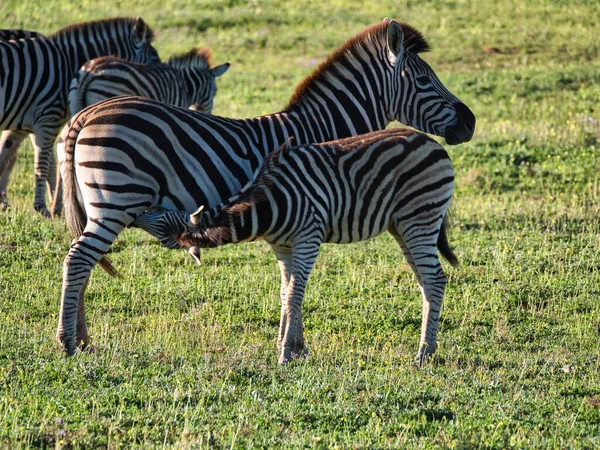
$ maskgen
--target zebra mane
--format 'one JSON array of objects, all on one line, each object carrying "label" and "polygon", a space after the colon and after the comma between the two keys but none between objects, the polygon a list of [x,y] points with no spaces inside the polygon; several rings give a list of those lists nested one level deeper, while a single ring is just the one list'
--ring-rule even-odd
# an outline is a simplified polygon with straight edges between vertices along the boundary
[{"label": "zebra mane", "polygon": [[167,64],[174,68],[179,70],[191,68],[196,68],[201,69],[210,67],[212,63],[212,54],[210,49],[206,48],[198,48],[194,47],[188,52],[171,56],[167,62]]},{"label": "zebra mane", "polygon": [[[288,104],[287,109],[294,105],[299,103],[315,83],[324,79],[327,73],[330,73],[335,70],[335,66],[348,60],[350,56],[359,54],[358,49],[363,48],[375,47],[380,48],[387,46],[387,32],[390,22],[389,18],[383,21],[373,25],[351,38],[338,48],[307,77],[298,85]],[[397,21],[400,25],[404,34],[404,46],[406,51],[412,54],[426,52],[430,50],[430,46],[420,32],[411,26],[400,21]]]},{"label": "zebra mane", "polygon": [[[67,35],[69,35],[76,31],[86,30],[90,29],[93,31],[106,29],[112,26],[118,26],[122,23],[133,30],[136,24],[138,24],[141,18],[127,17],[115,17],[117,18],[103,19],[92,21],[88,21],[72,24],[58,30],[54,33],[47,36],[48,39],[57,39]],[[142,21],[142,23],[145,27],[146,31],[146,40],[150,43],[154,40],[154,32],[147,24]]]}]

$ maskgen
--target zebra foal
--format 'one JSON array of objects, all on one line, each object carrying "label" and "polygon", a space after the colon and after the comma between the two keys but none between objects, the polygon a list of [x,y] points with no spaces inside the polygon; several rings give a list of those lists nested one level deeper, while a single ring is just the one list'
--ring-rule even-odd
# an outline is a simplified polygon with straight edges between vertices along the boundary
[{"label": "zebra foal", "polygon": [[280,352],[279,364],[287,363],[295,355],[305,353],[301,306],[307,281],[322,243],[344,244],[370,239],[388,230],[399,244],[418,281],[423,296],[423,311],[420,344],[416,359],[419,365],[437,349],[437,330],[446,279],[437,254],[437,249],[454,266],[458,262],[447,241],[444,219],[453,193],[454,173],[449,156],[437,142],[421,133],[404,129],[391,129],[325,143],[281,148],[268,156],[252,181],[239,194],[207,211],[200,210],[192,214],[181,211],[150,211],[139,217],[138,222],[159,235],[174,235],[179,244],[203,248],[263,239],[271,245],[278,260],[281,272],[281,318],[277,344]]},{"label": "zebra foal", "polygon": [[189,52],[171,57],[166,63],[140,64],[112,57],[100,57],[86,63],[77,74],[71,83],[69,94],[69,107],[71,116],[92,104],[111,97],[128,95],[145,97],[184,108],[188,108],[206,113],[211,113],[216,92],[216,78],[224,74],[230,66],[229,62],[211,68],[211,51],[205,48],[193,48]]},{"label": "zebra foal", "polygon": [[34,204],[35,210],[47,216],[51,215],[46,207],[45,190],[47,183],[50,194],[54,195],[56,176],[56,166],[53,149],[54,143],[61,129],[68,119],[68,92],[70,82],[76,72],[86,61],[102,55],[112,55],[137,62],[158,61],[157,51],[151,46],[153,32],[141,18],[115,18],[71,25],[45,37],[28,38],[26,30],[14,30],[7,32],[6,36],[18,36],[22,39],[0,41],[0,128],[3,132],[0,142],[0,193],[3,207],[8,207],[7,190],[10,174],[14,166],[18,147],[28,134],[31,139],[35,153],[34,169],[36,182]]}]

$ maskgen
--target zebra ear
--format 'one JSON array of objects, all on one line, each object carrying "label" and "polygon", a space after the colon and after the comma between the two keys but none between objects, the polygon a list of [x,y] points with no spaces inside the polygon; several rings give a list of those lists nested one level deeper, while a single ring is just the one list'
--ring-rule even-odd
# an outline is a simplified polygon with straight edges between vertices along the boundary
[{"label": "zebra ear", "polygon": [[401,57],[404,51],[404,34],[400,25],[397,21],[391,20],[388,29],[388,36],[387,41],[389,50],[397,59]]},{"label": "zebra ear", "polygon": [[198,208],[198,210],[190,215],[190,221],[193,226],[199,226],[202,222],[202,213],[204,209],[204,205],[203,205]]},{"label": "zebra ear", "polygon": [[210,69],[214,77],[218,77],[224,74],[229,68],[231,63],[227,62],[225,63]]},{"label": "zebra ear", "polygon": [[144,20],[140,17],[137,17],[136,20],[134,27],[134,31],[137,38],[140,42],[146,42],[147,38],[148,31],[148,27]]}]

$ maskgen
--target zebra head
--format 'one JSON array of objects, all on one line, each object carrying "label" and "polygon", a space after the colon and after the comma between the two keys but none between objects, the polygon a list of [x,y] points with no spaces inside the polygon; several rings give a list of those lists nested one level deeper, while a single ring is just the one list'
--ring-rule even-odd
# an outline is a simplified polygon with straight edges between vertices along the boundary
[{"label": "zebra head", "polygon": [[388,56],[393,68],[393,83],[396,87],[393,91],[391,103],[392,120],[397,120],[422,131],[444,137],[448,144],[453,145],[469,141],[473,136],[476,120],[471,110],[447,89],[441,82],[431,68],[417,53],[429,50],[429,46],[420,33],[410,26],[386,19],[389,23],[387,38]]},{"label": "zebra head", "polygon": [[188,109],[210,114],[212,111],[214,97],[217,91],[216,82],[216,78],[224,74],[229,68],[231,63],[227,62],[218,66],[211,68],[212,52],[207,48],[196,48],[196,47],[185,53],[173,56],[168,60],[167,64],[173,68],[180,71],[188,93],[190,97],[191,105]]},{"label": "zebra head", "polygon": [[141,17],[136,17],[130,36],[131,45],[134,53],[133,57],[129,58],[132,62],[149,63],[159,63],[160,59],[156,50],[151,44],[154,38],[154,33]]},{"label": "zebra head", "polygon": [[190,108],[190,109],[201,112],[210,114],[212,111],[214,98],[217,92],[216,79],[225,73],[230,66],[230,61],[209,69],[206,75],[207,80],[206,81],[207,86],[203,90],[199,90],[196,102]]}]

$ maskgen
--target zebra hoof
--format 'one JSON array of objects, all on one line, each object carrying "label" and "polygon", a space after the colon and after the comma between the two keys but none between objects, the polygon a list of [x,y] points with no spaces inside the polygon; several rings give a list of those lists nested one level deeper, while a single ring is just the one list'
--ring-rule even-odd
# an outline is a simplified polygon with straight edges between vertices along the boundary
[{"label": "zebra hoof", "polygon": [[66,356],[69,357],[74,355],[76,349],[75,340],[71,339],[72,340],[67,340],[63,337],[59,336],[56,336],[56,340],[60,345]]},{"label": "zebra hoof", "polygon": [[47,206],[38,206],[33,208],[44,217],[49,218],[53,217],[52,216],[50,212],[46,207]]},{"label": "zebra hoof", "polygon": [[3,211],[7,210],[10,206],[10,204],[9,204],[6,192],[2,191],[1,193],[0,191],[0,209],[4,210]]},{"label": "zebra hoof", "polygon": [[419,367],[423,367],[427,360],[431,358],[431,357],[435,352],[436,349],[435,346],[432,346],[422,345],[415,357],[415,364]]},{"label": "zebra hoof", "polygon": [[285,365],[291,362],[292,358],[292,353],[291,348],[287,347],[288,348],[284,348],[282,352],[278,361],[279,366],[280,365]]},{"label": "zebra hoof", "polygon": [[309,356],[309,348],[303,345],[302,346],[296,347],[292,353],[293,358],[308,358]]}]

